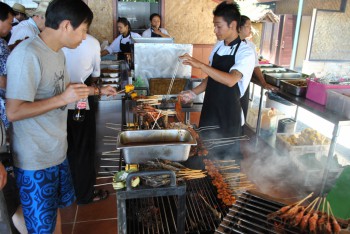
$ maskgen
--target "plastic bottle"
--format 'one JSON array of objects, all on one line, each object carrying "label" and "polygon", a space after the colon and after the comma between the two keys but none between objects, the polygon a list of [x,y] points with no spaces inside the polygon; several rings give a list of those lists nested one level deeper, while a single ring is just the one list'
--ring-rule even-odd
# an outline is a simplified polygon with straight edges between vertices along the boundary
[{"label": "plastic bottle", "polygon": [[84,121],[85,117],[85,112],[87,104],[87,100],[85,97],[84,99],[80,99],[76,104],[75,110],[73,114],[73,120],[78,121],[76,122],[80,122]]}]

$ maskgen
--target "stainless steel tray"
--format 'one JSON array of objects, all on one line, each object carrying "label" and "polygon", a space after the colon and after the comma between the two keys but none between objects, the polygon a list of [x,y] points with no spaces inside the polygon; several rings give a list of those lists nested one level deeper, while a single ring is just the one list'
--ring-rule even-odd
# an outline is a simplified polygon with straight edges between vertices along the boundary
[{"label": "stainless steel tray", "polygon": [[[292,94],[296,96],[304,96],[306,95],[307,87],[306,80],[304,79],[299,79],[295,80],[281,80],[280,85],[280,89],[284,91]],[[301,87],[300,83],[303,83]]]},{"label": "stainless steel tray", "polygon": [[283,80],[291,80],[300,79],[302,75],[299,73],[293,73],[290,72],[286,73],[265,73],[265,78],[266,82],[275,86],[279,87],[280,85],[280,81]]},{"label": "stainless steel tray", "polygon": [[187,161],[189,154],[191,145],[197,145],[196,141],[188,130],[181,129],[168,129],[164,130],[146,130],[126,131],[119,133],[117,143],[117,149],[122,149],[122,153],[125,163],[141,163],[151,159],[159,158],[174,161]]}]

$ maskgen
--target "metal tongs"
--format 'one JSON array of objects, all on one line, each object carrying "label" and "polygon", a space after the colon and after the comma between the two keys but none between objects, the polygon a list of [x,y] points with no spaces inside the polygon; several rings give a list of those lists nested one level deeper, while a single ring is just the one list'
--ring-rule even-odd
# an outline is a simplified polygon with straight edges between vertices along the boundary
[{"label": "metal tongs", "polygon": [[180,59],[177,59],[177,61],[174,72],[173,73],[170,84],[168,88],[168,89],[167,93],[165,97],[163,97],[163,100],[167,101],[173,86],[176,75],[181,61]]},{"label": "metal tongs", "polygon": [[203,140],[203,142],[205,145],[205,146],[207,149],[208,150],[218,147],[230,145],[234,144],[239,141],[247,140],[251,140],[250,139],[248,136],[244,135],[245,136],[233,137],[225,138],[211,139]]}]

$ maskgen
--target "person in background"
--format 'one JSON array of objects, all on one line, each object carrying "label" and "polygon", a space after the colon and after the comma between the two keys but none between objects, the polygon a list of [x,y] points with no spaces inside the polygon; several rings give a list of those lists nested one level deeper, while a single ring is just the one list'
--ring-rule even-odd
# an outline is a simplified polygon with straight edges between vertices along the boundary
[{"label": "person in background", "polygon": [[94,81],[100,77],[100,64],[101,60],[100,53],[100,45],[97,39],[88,34],[85,40],[75,49],[63,48],[66,59],[67,70],[71,79],[71,83],[78,83],[85,82],[88,86],[90,90],[88,101],[89,108],[85,112],[85,118],[83,122],[78,122],[73,119],[75,105],[68,105],[67,132],[68,145],[67,156],[70,167],[74,185],[77,204],[86,204],[94,201],[105,200],[108,196],[108,191],[100,190],[95,190],[94,186],[96,182],[95,161],[96,124],[95,115],[95,106],[94,97],[101,95],[116,95],[116,89],[110,86],[102,87],[101,89],[96,86]]},{"label": "person in background", "polygon": [[161,25],[161,16],[158,14],[155,13],[150,16],[151,27],[143,32],[142,35],[142,37],[148,37],[146,38],[153,37],[170,37],[169,34],[166,29],[160,27]]},{"label": "person in background", "polygon": [[19,44],[10,54],[7,64],[7,89],[6,93],[7,107],[7,116],[12,125],[12,140],[11,144],[14,161],[14,170],[27,229],[29,233],[62,233],[59,208],[71,205],[75,201],[74,188],[66,155],[67,151],[67,104],[75,102],[88,96],[91,89],[84,84],[71,84],[66,68],[66,63],[62,47],[75,48],[86,38],[87,32],[93,18],[93,14],[89,7],[81,0],[54,0],[49,5],[46,12],[45,29],[38,35],[28,39]]},{"label": "person in background", "polygon": [[101,56],[105,56],[105,55],[114,53],[118,53],[118,60],[126,60],[126,58],[125,54],[127,53],[131,53],[132,45],[133,43],[132,38],[137,38],[142,37],[137,33],[131,32],[131,26],[129,22],[126,18],[122,17],[117,19],[117,28],[120,35],[107,47],[102,51],[101,52]]},{"label": "person in background", "polygon": [[[274,90],[277,88],[268,84],[267,84],[262,73],[259,65],[258,56],[256,52],[256,47],[254,43],[248,39],[247,38],[251,37],[251,33],[252,33],[251,27],[252,27],[250,18],[242,14],[240,24],[240,29],[239,33],[241,40],[245,41],[255,52],[255,65],[253,73],[258,79],[260,82],[263,88],[270,90]],[[244,115],[245,119],[246,118],[248,110],[249,102],[249,85],[246,91],[241,99],[241,103]]]},{"label": "person in background", "polygon": [[[12,25],[13,27],[17,25],[20,22],[26,19],[27,15],[26,17],[25,7],[22,5],[18,3],[15,3],[12,8],[14,10],[15,14],[14,18],[13,19]],[[6,35],[8,36],[3,37],[7,43],[8,43],[11,37],[11,31]]]},{"label": "person in background", "polygon": [[26,14],[26,10],[24,6],[18,3],[15,3],[12,7],[12,8],[15,12],[15,16],[13,20],[12,26],[16,26],[19,23],[24,20],[26,20],[27,16]]},{"label": "person in background", "polygon": [[14,44],[18,41],[24,40],[24,39],[33,37],[39,34],[45,27],[45,13],[49,2],[43,1],[42,0],[30,18],[21,22],[13,28],[11,37],[8,44],[10,45]]},{"label": "person in background", "polygon": [[[238,32],[240,19],[241,15],[237,3],[233,3],[221,2],[213,12],[214,16],[214,29],[218,42],[214,47],[209,58],[210,65],[205,64],[187,54],[180,56],[184,64],[200,69],[209,75],[200,85],[191,90],[181,92],[179,96],[182,101],[186,103],[194,99],[199,94],[205,91],[205,95],[199,123],[199,127],[212,126],[217,125],[221,127],[215,130],[205,131],[209,133],[202,134],[203,138],[208,139],[229,138],[241,136],[241,127],[244,123],[244,118],[241,107],[240,99],[245,92],[249,84],[255,63],[255,51],[245,42],[241,41]],[[237,143],[227,146],[218,147],[209,153],[215,157],[220,158],[241,159],[241,154],[239,144]]]},{"label": "person in background", "polygon": [[10,51],[5,40],[1,38],[10,33],[15,12],[7,4],[0,2],[0,118],[2,122],[1,128],[5,128],[1,130],[2,138],[2,147],[0,147],[0,191],[3,192],[6,203],[6,209],[0,206],[0,210],[7,210],[11,228],[13,233],[17,233],[17,229],[21,233],[27,233],[26,229],[19,198],[19,192],[17,188],[14,176],[12,172],[13,165],[11,156],[8,152],[6,145],[6,136],[8,136],[7,132],[10,125],[6,115],[6,100],[5,102],[7,73],[6,64]]}]

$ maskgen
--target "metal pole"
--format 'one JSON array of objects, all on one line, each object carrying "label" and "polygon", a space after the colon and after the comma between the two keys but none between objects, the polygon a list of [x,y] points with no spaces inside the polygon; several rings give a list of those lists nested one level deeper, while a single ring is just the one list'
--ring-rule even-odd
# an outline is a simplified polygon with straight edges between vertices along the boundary
[{"label": "metal pole", "polygon": [[300,30],[301,21],[303,5],[304,0],[299,0],[298,11],[297,18],[296,27],[293,44],[291,60],[290,65],[290,69],[293,70],[294,70],[296,57],[297,52],[298,42]]}]

